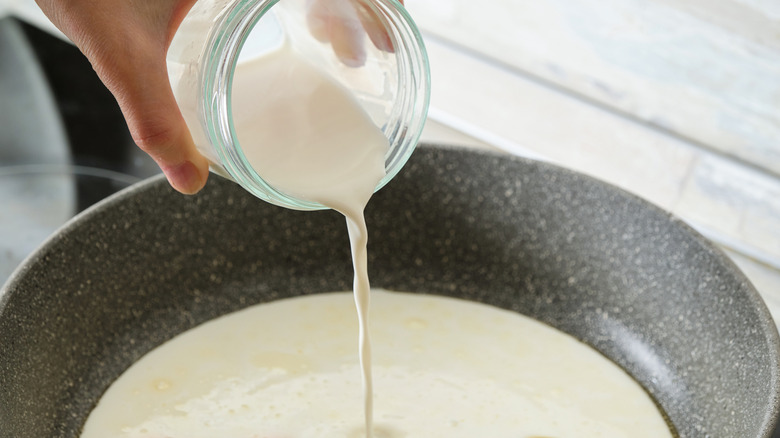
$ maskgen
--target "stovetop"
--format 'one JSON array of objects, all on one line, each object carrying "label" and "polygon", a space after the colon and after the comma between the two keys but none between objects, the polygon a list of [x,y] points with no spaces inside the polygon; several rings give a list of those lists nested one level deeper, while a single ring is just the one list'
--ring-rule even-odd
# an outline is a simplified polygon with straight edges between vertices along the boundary
[{"label": "stovetop", "polygon": [[4,283],[16,267],[53,232],[76,214],[107,196],[159,171],[153,161],[135,147],[114,98],[98,79],[90,64],[73,45],[13,18],[0,19],[0,149],[0,246],[0,284]]}]

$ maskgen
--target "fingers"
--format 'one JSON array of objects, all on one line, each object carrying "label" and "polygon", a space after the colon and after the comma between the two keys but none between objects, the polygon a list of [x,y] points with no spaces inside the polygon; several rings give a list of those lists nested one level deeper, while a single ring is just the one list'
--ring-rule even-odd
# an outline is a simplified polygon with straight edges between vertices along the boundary
[{"label": "fingers", "polygon": [[174,189],[186,194],[196,193],[204,186],[208,177],[208,162],[196,149],[173,95],[167,73],[164,44],[158,44],[156,39],[145,43],[143,36],[137,35],[132,49],[116,49],[111,54],[97,53],[91,59],[98,74],[117,100],[125,118],[135,143],[157,163]]},{"label": "fingers", "polygon": [[208,177],[208,162],[197,150],[173,96],[169,83],[166,69],[162,66],[156,66],[131,75],[112,90],[121,107],[134,140],[138,146],[154,159],[161,169],[174,189],[185,194],[197,193],[205,184]]},{"label": "fingers", "polygon": [[167,71],[166,58],[168,44],[179,24],[195,0],[176,0],[150,3],[145,1],[131,0],[135,12],[140,14],[133,45],[127,52],[119,50],[123,55],[122,60],[115,57],[95,57],[100,64],[96,69],[116,98],[122,110],[134,141],[143,150],[157,163],[174,189],[185,194],[196,193],[204,186],[208,177],[208,162],[196,148],[173,95]]},{"label": "fingers", "polygon": [[394,53],[394,47],[392,41],[388,32],[380,17],[363,2],[353,0],[354,7],[357,12],[363,27],[373,44],[380,50],[390,53]]},{"label": "fingers", "polygon": [[346,65],[352,67],[358,67],[364,65],[366,58],[366,53],[363,38],[364,33],[361,22],[354,7],[349,0],[326,0],[329,4],[332,12],[328,35],[334,52],[341,61]]},{"label": "fingers", "polygon": [[325,42],[329,42],[329,35],[328,28],[330,20],[327,8],[327,2],[322,0],[314,0],[311,4],[307,16],[307,22],[309,29],[312,34],[318,41]]},{"label": "fingers", "polygon": [[344,64],[353,67],[359,67],[365,63],[366,55],[363,39],[364,31],[356,10],[349,0],[313,0],[307,15],[307,24],[313,36],[320,41],[330,43],[335,54]]},{"label": "fingers", "polygon": [[324,42],[330,42],[337,57],[346,65],[356,67],[362,66],[365,62],[366,52],[362,35],[367,34],[374,46],[383,51],[391,53],[395,51],[392,39],[379,15],[368,6],[363,0],[312,0],[310,6],[307,18],[307,24],[313,36],[318,40]]},{"label": "fingers", "polygon": [[208,176],[208,162],[196,149],[173,95],[167,75],[166,51],[174,30],[195,0],[157,0],[150,2],[143,0],[72,0],[66,4],[53,0],[38,0],[39,5],[52,20],[80,49],[87,57],[100,78],[117,100],[135,142],[156,161],[174,188],[183,193],[195,193],[203,187]]}]

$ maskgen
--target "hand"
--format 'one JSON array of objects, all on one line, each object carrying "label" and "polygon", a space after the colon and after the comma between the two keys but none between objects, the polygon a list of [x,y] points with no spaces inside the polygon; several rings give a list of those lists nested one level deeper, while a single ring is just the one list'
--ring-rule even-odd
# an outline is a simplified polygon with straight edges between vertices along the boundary
[{"label": "hand", "polygon": [[[97,74],[117,100],[136,144],[154,159],[175,189],[186,194],[196,193],[204,186],[208,177],[208,162],[197,150],[173,95],[167,73],[166,56],[169,45],[181,22],[196,0],[35,0],[49,18],[88,58]],[[347,65],[358,66],[365,62],[362,32],[366,32],[375,46],[386,51],[393,51],[392,45],[377,16],[353,0],[313,0],[309,16],[309,26],[316,38],[330,42],[334,51]]]},{"label": "hand", "polygon": [[[371,41],[378,49],[388,52],[394,52],[393,44],[380,19],[377,15],[361,2],[354,0],[312,0],[308,16],[308,25],[311,32],[319,41],[330,42],[335,53],[344,64],[354,67],[362,66],[366,59],[363,34],[366,33]],[[403,0],[399,0],[402,5]]]},{"label": "hand", "polygon": [[77,45],[89,60],[100,78],[117,100],[136,144],[154,159],[175,189],[183,193],[195,193],[204,186],[208,176],[208,162],[196,149],[173,95],[167,74],[166,53],[174,32],[196,0],[35,0],[54,24]]}]

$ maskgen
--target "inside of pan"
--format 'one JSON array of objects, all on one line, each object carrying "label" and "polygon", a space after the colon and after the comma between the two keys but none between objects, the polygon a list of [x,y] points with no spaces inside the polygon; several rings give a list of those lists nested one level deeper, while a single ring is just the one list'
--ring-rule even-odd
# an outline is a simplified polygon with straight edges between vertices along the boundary
[{"label": "inside of pan", "polygon": [[[777,370],[776,331],[752,288],[727,260],[690,229],[642,201],[603,184],[563,170],[523,160],[433,148],[418,151],[403,173],[373,199],[367,211],[370,233],[370,275],[374,287],[461,297],[521,312],[571,334],[596,348],[634,376],[660,405],[681,436],[725,436],[768,437],[776,412]],[[146,352],[175,335],[212,318],[255,304],[294,295],[349,290],[352,276],[344,219],[333,212],[295,212],[261,203],[230,182],[214,178],[206,190],[194,198],[181,197],[159,180],[139,186],[87,213],[48,243],[8,285],[0,304],[0,435],[23,437],[60,436],[75,437],[98,398],[119,374]]]}]

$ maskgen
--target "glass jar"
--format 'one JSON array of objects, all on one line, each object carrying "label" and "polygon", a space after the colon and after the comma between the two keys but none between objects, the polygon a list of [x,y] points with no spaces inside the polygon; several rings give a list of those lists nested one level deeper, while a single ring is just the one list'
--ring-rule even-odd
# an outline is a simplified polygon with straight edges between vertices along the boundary
[{"label": "glass jar", "polygon": [[175,96],[198,149],[211,163],[212,171],[233,180],[257,197],[274,204],[300,210],[325,209],[323,205],[288,195],[276,189],[264,180],[247,161],[236,135],[231,105],[233,76],[238,64],[248,54],[252,56],[286,43],[348,90],[387,138],[390,145],[385,160],[386,175],[375,188],[380,189],[396,175],[414,150],[425,122],[430,95],[430,76],[427,56],[420,33],[403,6],[394,0],[323,0],[346,2],[352,7],[362,8],[361,13],[370,14],[374,24],[380,25],[391,43],[391,49],[379,49],[366,34],[359,36],[363,41],[363,57],[355,62],[345,62],[337,56],[330,44],[321,41],[313,35],[307,22],[311,0],[198,0],[185,18],[173,39],[168,54],[168,70]]}]

